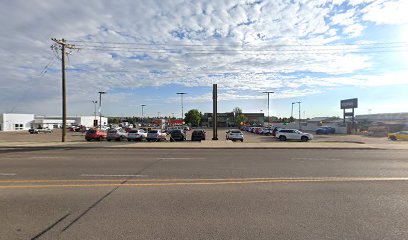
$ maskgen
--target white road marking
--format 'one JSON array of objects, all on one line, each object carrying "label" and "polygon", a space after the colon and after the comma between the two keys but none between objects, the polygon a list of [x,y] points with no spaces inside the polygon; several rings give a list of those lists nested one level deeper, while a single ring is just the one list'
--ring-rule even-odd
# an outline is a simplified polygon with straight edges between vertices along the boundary
[{"label": "white road marking", "polygon": [[149,175],[143,175],[121,174],[82,174],[79,176],[86,177],[145,177]]},{"label": "white road marking", "polygon": [[15,173],[0,173],[0,176],[14,176],[18,174]]},{"label": "white road marking", "polygon": [[186,160],[201,159],[207,159],[205,158],[186,158],[177,157],[173,158],[155,158],[158,160]]},{"label": "white road marking", "polygon": [[344,159],[334,158],[290,158],[290,160],[309,160],[307,161],[314,160],[320,161],[327,160],[334,160],[332,161],[338,160],[342,160]]}]

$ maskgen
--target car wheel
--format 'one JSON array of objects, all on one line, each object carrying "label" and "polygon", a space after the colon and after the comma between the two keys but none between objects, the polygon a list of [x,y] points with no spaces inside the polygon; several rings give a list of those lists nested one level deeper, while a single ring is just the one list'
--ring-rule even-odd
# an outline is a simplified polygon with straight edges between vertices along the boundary
[{"label": "car wheel", "polygon": [[92,140],[90,139],[86,139],[86,141],[90,142]]},{"label": "car wheel", "polygon": [[390,136],[389,139],[393,141],[396,141],[397,140],[396,136]]},{"label": "car wheel", "polygon": [[174,142],[174,139],[172,138],[171,137],[170,142]]},{"label": "car wheel", "polygon": [[100,137],[95,140],[100,141],[101,141],[101,138]]},{"label": "car wheel", "polygon": [[306,142],[310,139],[308,137],[304,136],[302,136],[301,139],[302,142]]},{"label": "car wheel", "polygon": [[130,141],[131,143],[132,139],[127,139],[129,143]]},{"label": "car wheel", "polygon": [[112,139],[108,139],[106,140],[110,142],[111,140]]},{"label": "car wheel", "polygon": [[282,141],[286,141],[287,140],[286,136],[279,136],[279,140]]},{"label": "car wheel", "polygon": [[242,142],[245,140],[241,139],[241,143]]}]

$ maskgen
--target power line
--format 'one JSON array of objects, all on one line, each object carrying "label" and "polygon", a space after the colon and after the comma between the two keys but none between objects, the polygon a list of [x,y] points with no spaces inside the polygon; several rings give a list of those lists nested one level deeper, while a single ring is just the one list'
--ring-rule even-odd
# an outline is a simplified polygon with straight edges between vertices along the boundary
[{"label": "power line", "polygon": [[178,49],[180,50],[160,49],[144,49],[121,48],[93,47],[79,47],[83,50],[96,51],[101,51],[105,52],[110,51],[122,52],[145,53],[171,54],[180,55],[180,54],[187,55],[193,55],[232,54],[255,55],[295,55],[297,56],[301,54],[328,55],[337,54],[361,54],[384,53],[403,52],[408,51],[408,46],[401,49],[393,49],[379,50],[367,51],[371,49],[352,49],[334,50],[327,49],[322,51],[316,50],[269,50],[251,51],[229,50],[186,50]]},{"label": "power line", "polygon": [[[192,46],[200,46],[198,47],[207,46],[231,46],[231,44],[188,44],[166,43],[155,43],[133,42],[118,42],[100,41],[96,41],[74,40],[68,40],[68,41],[76,43],[89,43],[104,44],[113,45],[111,44],[120,45],[132,45],[155,46],[187,46],[185,47]],[[301,47],[322,46],[326,47],[327,46],[359,46],[382,45],[387,45],[404,44],[408,44],[408,42],[402,42],[384,42],[362,43],[345,43],[332,45],[324,44],[284,44],[272,45],[275,47]],[[266,44],[269,42],[263,42],[260,44]],[[236,44],[236,46],[241,46],[237,44]]]}]

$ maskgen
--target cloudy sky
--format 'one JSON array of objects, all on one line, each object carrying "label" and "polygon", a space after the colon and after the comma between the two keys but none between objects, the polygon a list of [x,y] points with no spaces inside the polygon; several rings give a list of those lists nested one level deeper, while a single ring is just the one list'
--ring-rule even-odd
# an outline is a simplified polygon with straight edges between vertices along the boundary
[{"label": "cloudy sky", "polygon": [[56,115],[61,114],[61,63],[57,53],[51,50],[52,38],[64,39],[79,48],[68,54],[67,65],[68,115],[92,115],[94,111],[92,100],[98,100],[98,91],[108,91],[103,97],[102,113],[109,116],[132,116],[141,114],[141,104],[146,104],[145,111],[149,116],[166,115],[181,116],[180,96],[176,92],[186,92],[184,100],[185,110],[196,108],[203,112],[211,112],[211,90],[213,82],[219,85],[219,108],[221,112],[230,111],[238,105],[246,112],[267,112],[267,98],[263,91],[272,91],[270,113],[275,116],[291,116],[291,102],[302,101],[301,113],[307,117],[320,116],[341,116],[340,99],[359,97],[358,114],[408,111],[408,0],[170,0],[62,1],[54,0],[44,1],[2,0],[0,11],[0,112],[30,113]]}]

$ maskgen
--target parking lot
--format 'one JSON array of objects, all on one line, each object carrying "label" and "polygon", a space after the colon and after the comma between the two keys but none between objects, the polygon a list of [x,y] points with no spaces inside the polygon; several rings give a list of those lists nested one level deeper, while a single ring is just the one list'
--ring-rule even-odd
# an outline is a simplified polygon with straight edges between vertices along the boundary
[{"label": "parking lot", "polygon": [[[11,142],[33,142],[40,143],[61,142],[61,130],[55,130],[51,133],[30,134],[26,131],[14,132],[0,132],[0,143]],[[365,135],[349,135],[341,134],[319,135],[313,134],[314,138],[311,142],[339,142],[369,144],[395,144],[396,142],[391,141],[385,137],[373,137]],[[244,137],[244,143],[256,143],[279,142],[279,140],[271,136],[266,136],[243,131]],[[85,133],[67,131],[67,142],[85,142]],[[225,142],[226,140],[226,134],[227,128],[218,128],[218,141]],[[211,141],[213,134],[212,129],[206,128],[206,141]],[[190,141],[192,132],[191,130],[187,132],[187,141]],[[170,140],[170,136],[166,136],[166,141]],[[113,141],[108,144],[114,144],[118,142]],[[236,144],[241,144],[240,142],[236,142]]]}]

